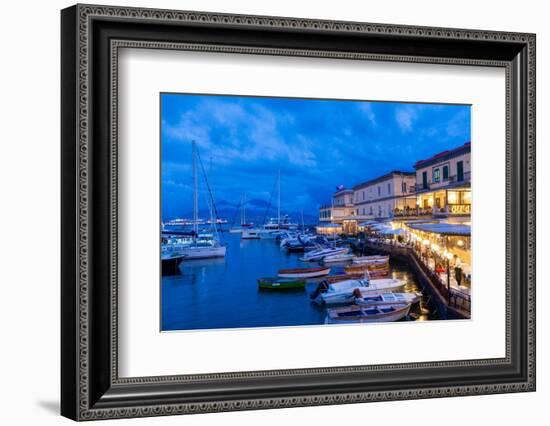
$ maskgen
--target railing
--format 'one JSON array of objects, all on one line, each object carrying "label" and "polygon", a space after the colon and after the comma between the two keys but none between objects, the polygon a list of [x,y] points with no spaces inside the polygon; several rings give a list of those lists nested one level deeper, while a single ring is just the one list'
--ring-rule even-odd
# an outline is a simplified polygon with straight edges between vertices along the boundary
[{"label": "railing", "polygon": [[366,239],[371,245],[379,246],[382,250],[384,246],[388,246],[402,250],[409,254],[431,283],[434,288],[440,295],[443,300],[442,301],[449,307],[456,309],[470,315],[471,309],[471,297],[469,294],[463,293],[451,287],[450,290],[445,281],[443,281],[439,274],[431,269],[423,259],[428,257],[424,255],[411,245],[401,244],[398,246],[392,243],[388,244],[383,242],[382,240],[370,237]]},{"label": "railing", "polygon": [[468,294],[460,292],[452,288],[449,289],[446,282],[442,281],[441,277],[424,262],[422,254],[420,254],[413,248],[411,248],[411,253],[414,258],[425,274],[429,278],[433,285],[446,301],[448,306],[470,313],[471,311],[471,296]]},{"label": "railing", "polygon": [[424,183],[418,183],[415,185],[416,191],[423,191],[432,189],[436,189],[444,184],[448,183],[465,182],[469,182],[471,178],[471,172],[464,172],[462,180],[458,180],[458,176],[456,175],[449,176],[448,180],[443,178],[438,182],[434,182],[433,180],[429,181],[424,186]]},{"label": "railing", "polygon": [[409,208],[407,209],[394,209],[393,212],[393,217],[406,217],[423,216],[432,215],[433,213],[432,208]]}]

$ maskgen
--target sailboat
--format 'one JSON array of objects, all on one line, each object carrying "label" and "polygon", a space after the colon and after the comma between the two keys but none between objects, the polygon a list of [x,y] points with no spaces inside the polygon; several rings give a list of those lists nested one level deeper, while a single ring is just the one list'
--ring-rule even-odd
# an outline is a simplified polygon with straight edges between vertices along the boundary
[{"label": "sailboat", "polygon": [[179,252],[185,256],[185,260],[202,259],[208,258],[225,257],[226,251],[226,246],[221,244],[213,218],[214,201],[204,170],[203,172],[208,188],[210,203],[211,227],[213,224],[213,235],[209,238],[200,238],[198,226],[199,223],[198,212],[199,207],[198,202],[198,187],[197,162],[199,159],[195,141],[192,141],[192,156],[193,178],[194,189],[193,194],[193,241],[188,245],[179,249]]},{"label": "sailboat", "polygon": [[240,208],[241,217],[241,221],[239,226],[234,226],[228,231],[231,233],[241,233],[252,228],[254,224],[250,223],[246,223],[246,193],[244,193],[241,199]]}]

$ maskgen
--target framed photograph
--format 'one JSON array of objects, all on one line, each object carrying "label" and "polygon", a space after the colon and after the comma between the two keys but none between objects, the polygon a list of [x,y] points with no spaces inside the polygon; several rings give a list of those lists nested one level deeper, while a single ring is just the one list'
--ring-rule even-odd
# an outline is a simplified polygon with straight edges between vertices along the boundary
[{"label": "framed photograph", "polygon": [[75,420],[86,420],[530,391],[535,391],[535,35],[487,31],[82,5],[62,10],[62,301],[62,415]]}]

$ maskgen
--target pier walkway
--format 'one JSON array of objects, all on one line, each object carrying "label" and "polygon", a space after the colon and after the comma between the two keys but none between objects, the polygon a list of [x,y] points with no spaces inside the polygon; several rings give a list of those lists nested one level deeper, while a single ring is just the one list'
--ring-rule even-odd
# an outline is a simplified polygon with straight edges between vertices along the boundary
[{"label": "pier walkway", "polygon": [[471,314],[471,302],[470,295],[457,291],[451,287],[448,287],[434,271],[429,268],[429,267],[411,247],[403,245],[394,245],[379,241],[371,241],[367,240],[354,244],[353,248],[362,253],[369,250],[382,252],[388,254],[392,257],[408,263],[412,268],[417,276],[420,284],[423,288],[431,297],[437,308],[442,319],[469,319]]}]

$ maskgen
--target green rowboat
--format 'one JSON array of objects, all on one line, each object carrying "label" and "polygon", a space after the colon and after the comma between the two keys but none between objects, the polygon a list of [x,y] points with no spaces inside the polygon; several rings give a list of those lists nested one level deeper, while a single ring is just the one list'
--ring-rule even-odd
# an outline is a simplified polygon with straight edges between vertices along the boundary
[{"label": "green rowboat", "polygon": [[259,288],[268,289],[293,289],[304,288],[306,284],[306,280],[294,279],[267,278],[258,278],[258,284]]}]

